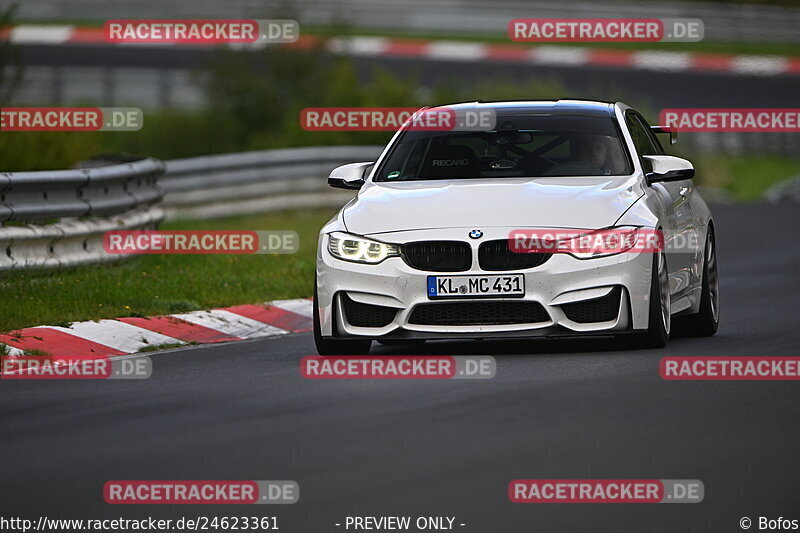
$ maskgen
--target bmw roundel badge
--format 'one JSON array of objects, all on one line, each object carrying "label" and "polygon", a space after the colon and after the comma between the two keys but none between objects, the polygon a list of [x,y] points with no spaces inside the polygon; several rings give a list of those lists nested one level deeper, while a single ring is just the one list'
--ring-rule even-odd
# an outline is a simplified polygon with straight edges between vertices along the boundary
[{"label": "bmw roundel badge", "polygon": [[473,230],[469,233],[469,237],[473,239],[478,239],[482,237],[484,233],[480,230],[476,229],[474,230]]}]

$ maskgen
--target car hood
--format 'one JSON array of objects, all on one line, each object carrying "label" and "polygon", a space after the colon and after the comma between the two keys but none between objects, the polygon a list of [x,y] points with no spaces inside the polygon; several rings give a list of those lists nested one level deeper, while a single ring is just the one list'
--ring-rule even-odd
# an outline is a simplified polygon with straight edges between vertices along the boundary
[{"label": "car hood", "polygon": [[343,209],[343,221],[348,231],[362,235],[411,230],[456,227],[482,228],[489,227],[528,227],[599,228],[611,226],[643,193],[639,180],[631,176],[624,177],[493,179],[414,181],[387,183],[366,183],[356,198]]}]

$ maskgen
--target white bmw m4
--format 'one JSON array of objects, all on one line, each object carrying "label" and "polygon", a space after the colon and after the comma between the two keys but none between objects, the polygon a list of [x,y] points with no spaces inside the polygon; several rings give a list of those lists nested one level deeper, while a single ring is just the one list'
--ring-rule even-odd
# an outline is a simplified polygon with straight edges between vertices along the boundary
[{"label": "white bmw m4", "polygon": [[[533,337],[624,336],[641,346],[663,347],[674,328],[691,335],[714,335],[719,322],[719,295],[714,227],[710,210],[693,184],[694,169],[689,161],[666,154],[655,133],[668,133],[664,128],[649,126],[640,113],[622,103],[563,100],[555,101],[475,102],[447,106],[449,112],[491,112],[495,119],[490,130],[400,128],[376,162],[354,163],[334,169],[328,180],[331,186],[359,191],[322,229],[319,236],[314,297],[314,332],[318,352],[323,355],[356,355],[368,353],[373,339],[386,344],[416,343],[423,340]],[[550,235],[552,247],[514,248],[512,234]],[[649,248],[626,245],[645,234],[660,234],[663,244]],[[610,234],[623,238],[614,245],[593,237]]]}]

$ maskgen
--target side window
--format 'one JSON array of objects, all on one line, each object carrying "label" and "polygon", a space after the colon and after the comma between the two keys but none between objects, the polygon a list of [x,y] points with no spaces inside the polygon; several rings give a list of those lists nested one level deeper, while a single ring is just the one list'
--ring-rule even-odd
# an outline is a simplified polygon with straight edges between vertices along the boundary
[{"label": "side window", "polygon": [[641,157],[644,155],[652,155],[659,154],[663,152],[659,145],[655,144],[657,140],[655,142],[649,127],[646,128],[642,120],[632,111],[626,112],[626,123],[630,132],[644,171],[648,172],[652,170],[649,163]]},{"label": "side window", "polygon": [[640,121],[645,131],[656,151],[649,155],[665,155],[665,152],[657,136],[653,132],[651,127],[645,119],[641,115],[637,113],[632,113],[635,118]]}]

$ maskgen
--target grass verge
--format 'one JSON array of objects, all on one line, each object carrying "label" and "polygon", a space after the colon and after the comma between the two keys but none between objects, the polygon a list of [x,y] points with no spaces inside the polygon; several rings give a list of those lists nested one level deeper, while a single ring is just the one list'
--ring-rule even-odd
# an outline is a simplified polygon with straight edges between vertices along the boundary
[{"label": "grass verge", "polygon": [[0,315],[0,331],[9,331],[22,327],[128,316],[148,316],[281,299],[307,297],[312,294],[316,242],[318,231],[336,210],[306,210],[283,212],[208,221],[187,221],[163,224],[161,229],[254,230],[295,230],[300,235],[300,250],[292,255],[144,255],[122,263],[82,267],[52,272],[15,272],[0,277],[0,295],[3,311]]},{"label": "grass verge", "polygon": [[765,191],[775,184],[791,178],[800,176],[800,160],[778,156],[765,156],[761,157],[741,156],[699,155],[687,154],[682,156],[692,161],[697,171],[696,184],[708,187],[717,187],[729,191],[734,199],[744,201],[756,201],[763,198]]}]

